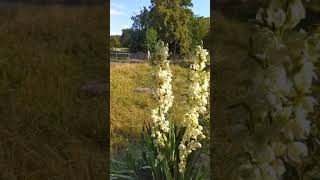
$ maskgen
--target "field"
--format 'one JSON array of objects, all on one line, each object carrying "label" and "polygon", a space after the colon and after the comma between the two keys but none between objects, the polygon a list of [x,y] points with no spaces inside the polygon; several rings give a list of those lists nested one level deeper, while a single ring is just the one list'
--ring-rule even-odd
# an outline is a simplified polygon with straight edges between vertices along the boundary
[{"label": "field", "polygon": [[101,7],[70,7],[54,6],[46,7],[22,6],[11,6],[10,8],[2,7],[0,15],[1,26],[0,37],[0,101],[0,114],[1,118],[0,129],[0,179],[30,179],[35,180],[52,179],[63,180],[61,179],[74,180],[104,179],[108,176],[107,142],[106,100],[105,96],[88,96],[80,92],[80,87],[92,80],[100,80],[105,81],[107,78],[106,55],[106,37],[105,9]]},{"label": "field", "polygon": [[[237,161],[233,161],[240,155],[235,153],[241,148],[236,139],[242,137],[233,137],[233,130],[234,122],[243,117],[233,117],[236,115],[240,116],[247,115],[240,110],[231,110],[230,106],[242,99],[249,90],[245,89],[244,80],[250,79],[252,75],[246,69],[255,62],[248,56],[250,35],[251,37],[254,25],[248,21],[247,17],[237,18],[225,16],[220,12],[216,12],[212,38],[210,44],[213,50],[211,56],[211,62],[213,65],[214,75],[213,79],[215,87],[211,87],[214,92],[213,113],[211,121],[211,128],[213,133],[211,157],[214,176],[210,178],[221,179],[228,179]],[[138,93],[134,90],[139,87],[152,87],[152,77],[149,65],[139,64],[115,64],[111,69],[111,129],[112,133],[111,138],[113,151],[113,155],[117,157],[126,151],[127,144],[135,144],[141,131],[144,121],[150,121],[150,109],[155,104],[151,94],[141,92]],[[307,29],[315,23],[314,19],[308,17],[300,26]],[[319,83],[314,83],[314,96],[319,100]],[[182,97],[183,92],[187,89],[182,88],[174,93]],[[179,117],[182,117],[183,111],[176,113],[174,119],[179,121]],[[173,76],[180,80],[180,73],[177,73]],[[314,113],[313,119],[318,119],[319,114]],[[319,127],[319,121],[314,121],[315,126]],[[317,72],[319,72],[319,63],[317,63]],[[172,68],[176,71],[176,69],[179,65]],[[314,107],[319,111],[319,106]],[[175,81],[171,84],[175,85]],[[182,102],[185,98],[181,98]],[[242,89],[237,87],[244,87]],[[182,78],[187,76],[183,75]]]},{"label": "field", "polygon": [[[121,159],[129,146],[136,143],[139,139],[144,122],[148,122],[151,118],[150,112],[151,108],[155,106],[155,101],[152,95],[148,93],[135,91],[136,88],[154,88],[155,84],[152,77],[152,67],[148,64],[112,63],[110,69],[110,78],[111,132],[111,145],[112,155],[111,159]],[[214,89],[216,101],[214,104],[219,104],[216,108],[214,117],[221,119],[225,114],[223,105],[231,103],[238,94],[234,94],[236,90],[232,88],[237,81],[238,74],[234,74],[240,70],[240,61],[247,57],[248,40],[250,33],[250,27],[245,23],[235,20],[231,20],[218,13],[215,23],[215,34],[212,40],[213,49],[211,61],[214,65]],[[173,74],[173,89],[176,100],[171,114],[173,119],[179,122],[183,116],[186,100],[185,94],[188,87],[187,74],[187,65],[172,64]],[[220,166],[214,166],[216,178],[226,177],[224,173],[225,168],[229,168],[225,158],[226,153],[231,153],[225,136],[228,129],[227,121],[218,121],[212,128],[216,137],[212,146],[220,148],[214,148],[215,155],[214,163]],[[189,65],[193,61],[188,61]],[[226,52],[234,52],[232,53],[224,53]]]},{"label": "field", "polygon": [[[130,141],[132,143],[138,140],[143,127],[144,122],[150,122],[151,118],[151,109],[155,107],[156,103],[152,93],[147,91],[153,90],[156,87],[152,77],[152,66],[148,64],[111,64],[110,71],[110,93],[111,141],[111,150],[113,151],[112,155],[116,157],[122,155],[121,150],[125,149]],[[175,121],[179,121],[183,116],[186,104],[185,105],[186,98],[185,96],[187,88],[187,78],[188,74],[185,67],[178,65],[171,66],[173,73],[173,91],[175,98],[175,103],[172,109],[172,114],[171,118]],[[139,88],[143,91],[137,91]]]},{"label": "field", "polygon": [[[107,128],[106,97],[102,95],[89,96],[81,92],[81,87],[91,81],[106,81],[108,74],[106,64],[106,25],[100,22],[105,22],[105,9],[94,7],[31,7],[14,7],[0,9],[0,19],[1,23],[0,40],[0,111],[1,120],[0,127],[0,179],[30,179],[34,180],[53,179],[81,180],[98,179],[105,179],[108,175],[109,164],[107,154],[108,150],[107,143]],[[150,121],[150,111],[155,105],[154,96],[147,91],[155,88],[152,73],[152,67],[147,64],[131,64],[113,63],[110,68],[110,97],[111,143],[112,159],[121,157],[129,143],[133,143],[138,140],[144,122]],[[215,24],[215,33],[212,40],[213,49],[211,62],[215,65],[214,72],[215,112],[214,117],[221,120],[225,115],[225,105],[230,104],[242,92],[232,89],[237,81],[241,76],[237,73],[241,67],[239,61],[247,58],[248,39],[250,34],[250,27],[248,23],[230,19],[217,14]],[[231,155],[231,149],[226,138],[228,131],[228,120],[222,121],[216,121],[212,120],[215,139],[213,140],[214,152],[215,175],[221,178],[229,167],[225,155]],[[173,91],[176,98],[171,119],[178,122],[182,118],[185,108],[187,81],[187,74],[186,65],[172,65],[173,75]]]}]

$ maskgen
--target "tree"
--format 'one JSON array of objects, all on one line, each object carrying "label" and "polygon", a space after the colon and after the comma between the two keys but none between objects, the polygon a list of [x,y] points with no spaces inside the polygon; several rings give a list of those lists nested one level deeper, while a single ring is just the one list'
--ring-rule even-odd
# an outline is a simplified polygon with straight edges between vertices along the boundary
[{"label": "tree", "polygon": [[141,10],[140,9],[140,14],[133,16],[131,18],[133,22],[132,28],[136,30],[142,30],[146,31],[148,27],[151,23],[150,22],[150,18],[152,18],[149,11],[146,7],[142,7],[144,8]]},{"label": "tree", "polygon": [[133,30],[133,33],[131,33],[131,39],[129,48],[131,52],[146,52],[147,46],[144,42],[145,42],[145,32],[142,30]]},{"label": "tree", "polygon": [[208,17],[204,17],[194,16],[192,19],[192,24],[191,22],[190,28],[192,40],[192,47],[195,47],[203,42],[205,42],[203,43],[205,48],[209,48],[207,47],[205,47],[206,43],[205,44],[206,40],[207,40],[210,28],[210,18]]},{"label": "tree", "polygon": [[[147,30],[146,35],[146,43],[144,44],[147,44],[148,55],[148,59],[149,59],[149,55],[153,56],[155,52],[156,45],[158,40],[157,36],[158,36],[156,31],[155,29],[151,27],[151,28]],[[151,58],[152,63],[154,63],[153,60],[153,58]],[[150,51],[150,54],[149,53]]]},{"label": "tree", "polygon": [[[134,22],[132,26],[133,32],[138,32],[144,34],[144,36],[139,36],[145,38],[145,40],[140,40],[134,43],[142,42],[144,45],[150,43],[151,38],[153,38],[153,42],[157,38],[162,40],[169,45],[169,52],[175,55],[179,54],[183,55],[187,55],[192,52],[192,49],[196,46],[201,44],[201,42],[205,42],[208,35],[210,24],[210,19],[207,17],[199,17],[194,15],[191,9],[192,5],[191,0],[151,0],[151,4],[148,8],[144,7],[139,13],[131,18]],[[153,33],[152,36],[156,33],[156,37],[152,37],[148,37],[148,33]],[[146,50],[145,46],[139,46],[143,49],[140,50]]]},{"label": "tree", "polygon": [[[189,30],[189,26],[193,14],[190,8],[192,5],[191,0],[151,0],[151,13],[154,19],[153,26],[157,31],[162,40],[169,44],[170,52],[174,54],[179,53],[184,54],[188,54],[189,49],[191,44],[191,39]],[[176,51],[179,49],[180,52]]]},{"label": "tree", "polygon": [[120,38],[120,36],[118,35],[111,35],[110,38],[110,47],[121,47]]},{"label": "tree", "polygon": [[164,42],[169,44],[169,51],[174,54],[180,53],[185,55],[189,53],[192,42],[190,34],[189,26],[191,22],[193,14],[190,8],[192,5],[191,0],[151,0],[151,5],[148,10],[145,6],[140,12],[140,14],[132,17],[133,22],[133,28],[140,30],[146,33],[148,28],[152,28],[156,30],[158,37],[164,41]]},{"label": "tree", "polygon": [[147,47],[147,46],[145,43],[145,34],[143,30],[135,29],[125,29],[121,30],[123,31],[122,35],[120,39],[122,47],[126,47],[129,48],[130,52],[137,52],[146,51]]},{"label": "tree", "polygon": [[148,48],[152,54],[153,53],[155,52],[155,46],[157,42],[158,37],[157,32],[154,28],[151,27],[151,28],[147,30],[146,35],[146,43],[148,46]]},{"label": "tree", "polygon": [[130,46],[131,36],[133,35],[130,35],[134,32],[133,31],[132,29],[122,29],[122,34],[120,40],[122,48],[123,47],[129,48]]}]

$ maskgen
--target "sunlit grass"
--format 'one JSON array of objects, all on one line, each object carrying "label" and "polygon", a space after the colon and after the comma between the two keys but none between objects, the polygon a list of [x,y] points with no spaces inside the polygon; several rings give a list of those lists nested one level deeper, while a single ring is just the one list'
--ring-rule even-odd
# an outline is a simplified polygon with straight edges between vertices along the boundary
[{"label": "sunlit grass", "polygon": [[[111,147],[115,154],[125,148],[128,143],[138,140],[143,127],[144,122],[150,122],[151,118],[151,109],[156,106],[156,101],[153,95],[145,92],[136,92],[135,89],[139,87],[148,88],[154,88],[155,86],[152,74],[152,69],[153,67],[148,64],[111,64],[110,73],[111,74],[110,81],[110,88],[111,136]],[[188,85],[187,74],[187,69],[178,65],[171,65],[173,73],[173,91],[175,98],[174,104],[172,109],[171,118],[175,121],[179,121],[182,119],[186,104],[186,96],[185,96]]]}]

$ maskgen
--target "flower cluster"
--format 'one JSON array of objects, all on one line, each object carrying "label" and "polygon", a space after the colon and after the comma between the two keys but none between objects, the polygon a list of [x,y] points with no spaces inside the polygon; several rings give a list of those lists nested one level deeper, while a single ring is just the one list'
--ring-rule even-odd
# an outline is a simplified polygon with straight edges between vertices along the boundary
[{"label": "flower cluster", "polygon": [[208,52],[199,45],[197,48],[197,57],[194,63],[190,66],[191,70],[190,78],[191,84],[189,91],[189,97],[188,101],[190,106],[187,113],[186,113],[182,122],[182,126],[185,127],[185,132],[182,138],[182,140],[179,146],[179,158],[180,156],[179,169],[180,173],[184,173],[188,157],[192,152],[201,147],[199,141],[205,138],[204,134],[202,132],[203,127],[199,124],[198,120],[200,115],[204,113],[207,109],[206,107],[208,103],[209,89],[209,84],[210,76],[209,72],[206,72],[205,69],[207,61]]},{"label": "flower cluster", "polygon": [[157,68],[156,72],[158,88],[156,91],[156,96],[159,103],[158,107],[152,110],[152,122],[153,124],[151,130],[151,137],[153,138],[153,142],[154,146],[158,148],[158,160],[162,161],[163,157],[160,151],[160,148],[164,148],[167,140],[167,136],[169,131],[169,121],[167,117],[168,110],[172,107],[174,97],[172,93],[172,88],[171,84],[172,78],[171,70],[169,65],[169,61],[167,60],[168,56],[168,47],[164,45],[164,43],[160,41],[155,48],[155,60],[157,63]]},{"label": "flower cluster", "polygon": [[[308,149],[305,141],[310,133],[311,127],[311,122],[307,115],[312,112],[316,101],[311,95],[312,81],[316,77],[313,62],[319,58],[319,47],[320,43],[316,44],[317,48],[310,48],[310,39],[303,32],[299,32],[297,36],[302,36],[301,41],[304,46],[294,49],[291,48],[289,42],[285,42],[282,36],[273,39],[278,39],[274,44],[273,53],[268,55],[265,61],[268,61],[268,66],[262,70],[255,77],[256,86],[261,88],[267,103],[264,102],[264,109],[256,112],[261,113],[255,117],[260,117],[259,121],[255,122],[256,129],[269,129],[265,125],[267,121],[270,129],[274,129],[273,135],[264,133],[263,142],[259,142],[253,141],[246,144],[246,150],[250,155],[250,160],[242,164],[238,170],[251,173],[245,173],[245,179],[252,179],[259,180],[267,179],[274,180],[281,179],[286,170],[286,164],[295,167],[299,166],[304,158],[308,155]],[[285,17],[290,24],[295,24],[304,17],[304,13],[294,12],[291,17]],[[289,6],[288,11],[292,10],[292,8],[301,8],[301,4],[300,0],[294,0]],[[293,53],[286,53],[281,55],[275,52],[289,52],[293,50]],[[280,28],[286,24],[281,22],[278,28]],[[268,14],[270,16],[271,10],[267,10]],[[278,36],[275,32],[273,35]],[[304,12],[303,8],[300,12]]]}]

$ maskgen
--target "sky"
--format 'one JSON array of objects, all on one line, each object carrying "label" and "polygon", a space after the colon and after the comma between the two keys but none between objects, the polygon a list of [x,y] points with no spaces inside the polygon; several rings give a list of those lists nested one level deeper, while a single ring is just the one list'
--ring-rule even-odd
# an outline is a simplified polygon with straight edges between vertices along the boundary
[{"label": "sky", "polygon": [[[121,35],[122,31],[121,30],[126,28],[130,28],[133,22],[130,18],[136,14],[139,14],[140,10],[145,6],[148,7],[150,4],[150,0],[111,0],[110,3],[110,34],[113,35]],[[194,13],[195,14],[201,16],[209,17],[210,15],[210,0],[192,0],[193,5],[192,9]]]}]

